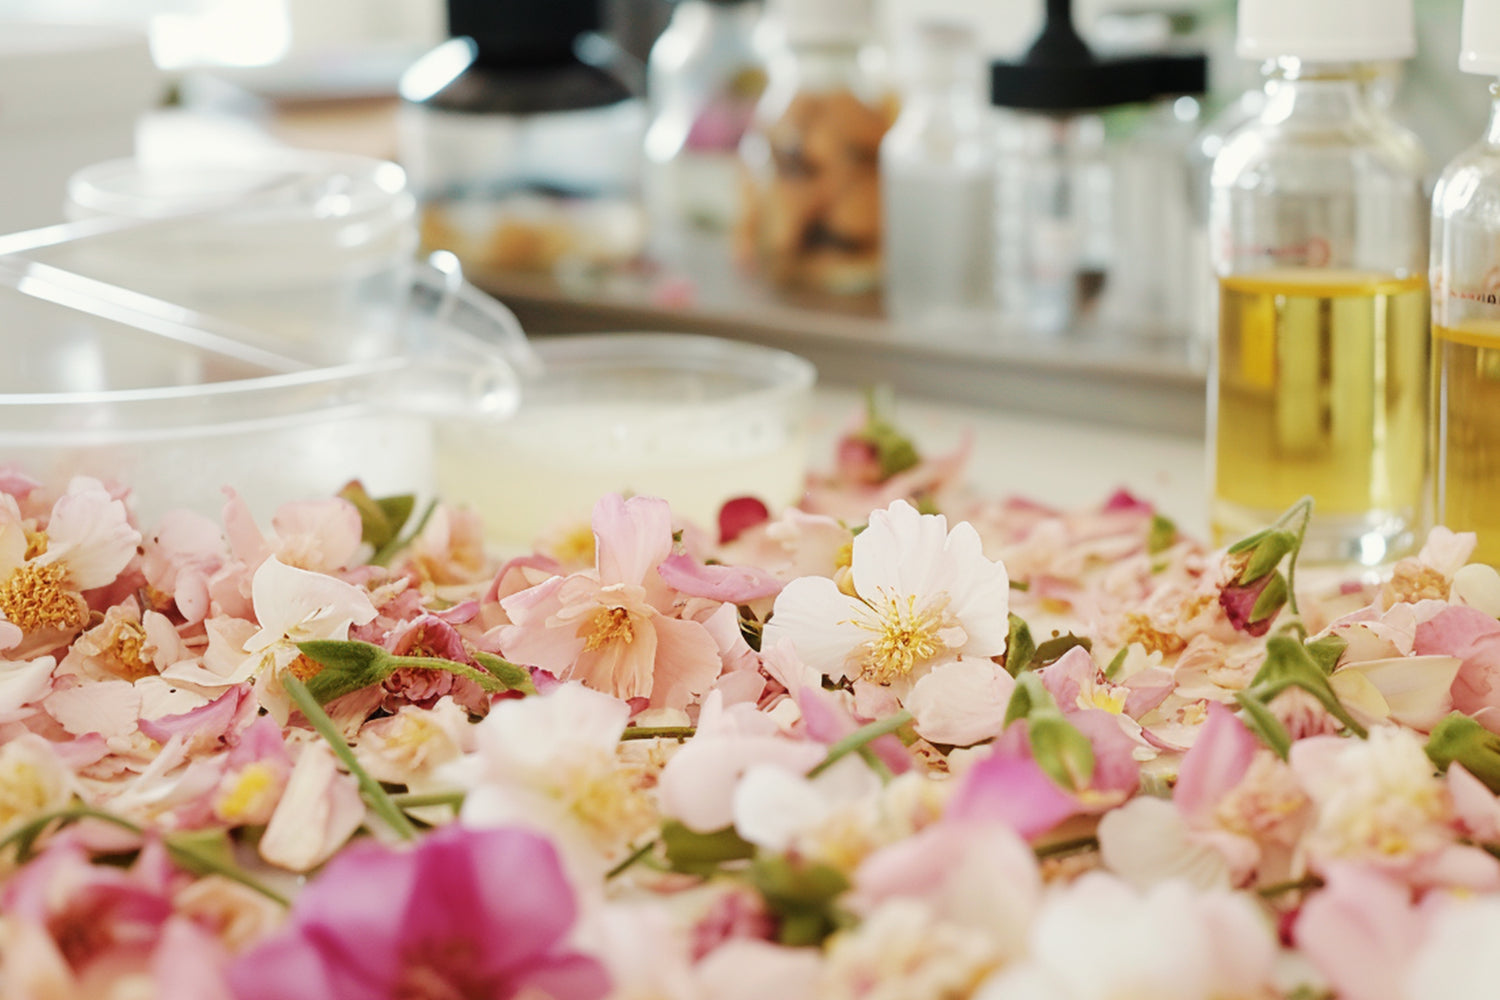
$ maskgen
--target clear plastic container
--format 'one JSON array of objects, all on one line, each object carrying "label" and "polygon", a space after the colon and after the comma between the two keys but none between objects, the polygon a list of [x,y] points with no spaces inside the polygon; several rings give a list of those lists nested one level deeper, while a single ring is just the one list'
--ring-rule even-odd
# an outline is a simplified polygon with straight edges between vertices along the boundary
[{"label": "clear plastic container", "polygon": [[1427,201],[1424,191],[1425,160],[1413,136],[1395,123],[1366,85],[1369,74],[1358,64],[1280,58],[1271,66],[1261,113],[1227,139],[1213,166],[1210,238],[1219,285],[1219,335],[1209,392],[1213,530],[1221,543],[1262,527],[1305,494],[1317,504],[1303,553],[1309,559],[1380,564],[1408,550],[1422,521],[1428,376]]},{"label": "clear plastic container", "polygon": [[31,253],[34,258],[80,275],[139,292],[260,332],[283,353],[314,365],[333,365],[389,355],[395,348],[399,315],[409,288],[416,240],[415,204],[402,169],[392,163],[358,156],[290,151],[259,154],[250,160],[162,164],[126,159],[98,164],[80,171],[69,180],[67,213],[81,236]]},{"label": "clear plastic container", "polygon": [[171,509],[186,508],[217,518],[224,502],[223,486],[233,486],[262,518],[287,500],[330,495],[356,477],[374,494],[433,493],[433,424],[453,420],[482,424],[503,421],[518,403],[517,380],[502,346],[512,334],[487,321],[458,323],[442,315],[454,306],[439,287],[406,312],[418,353],[338,366],[296,370],[297,360],[243,350],[232,339],[203,334],[217,322],[180,307],[162,310],[130,293],[67,280],[66,274],[12,257],[0,259],[0,347],[14,362],[0,371],[0,459],[58,489],[75,473],[114,480],[130,487],[132,503],[147,525]]},{"label": "clear plastic container", "polygon": [[472,503],[481,511],[492,541],[511,546],[524,546],[552,527],[585,524],[596,499],[610,491],[666,497],[677,516],[711,527],[723,502],[738,496],[757,496],[774,509],[797,501],[804,490],[807,455],[807,414],[816,373],[810,362],[782,351],[702,336],[666,334],[602,334],[546,339],[536,345],[545,368],[522,383],[522,404],[511,420],[477,426],[450,420],[438,432],[438,490],[448,499]]},{"label": "clear plastic container", "polygon": [[738,149],[766,83],[765,69],[755,41],[763,6],[755,0],[678,0],[669,25],[651,49],[646,83],[652,119],[645,135],[643,184],[652,251],[659,257],[675,264],[690,245],[688,237],[694,232],[723,233],[731,229],[738,206]]},{"label": "clear plastic container", "polygon": [[883,204],[886,309],[895,318],[919,324],[970,325],[983,322],[993,307],[993,124],[984,89],[984,67],[973,30],[959,24],[934,21],[919,24],[915,72],[900,115],[882,142],[880,167]]}]

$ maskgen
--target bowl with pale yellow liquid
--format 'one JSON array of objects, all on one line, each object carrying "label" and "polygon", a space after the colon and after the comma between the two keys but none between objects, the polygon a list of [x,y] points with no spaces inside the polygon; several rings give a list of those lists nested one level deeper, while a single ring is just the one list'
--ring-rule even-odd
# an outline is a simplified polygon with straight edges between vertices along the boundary
[{"label": "bowl with pale yellow liquid", "polygon": [[810,362],[788,352],[705,336],[655,333],[615,333],[544,338],[534,342],[543,369],[522,379],[519,409],[504,423],[449,421],[437,431],[437,491],[447,500],[474,506],[483,516],[491,543],[524,547],[547,533],[586,523],[594,503],[606,493],[661,496],[679,518],[711,527],[724,501],[741,496],[757,496],[773,510],[797,501],[803,492],[807,458],[807,418],[817,371]]}]

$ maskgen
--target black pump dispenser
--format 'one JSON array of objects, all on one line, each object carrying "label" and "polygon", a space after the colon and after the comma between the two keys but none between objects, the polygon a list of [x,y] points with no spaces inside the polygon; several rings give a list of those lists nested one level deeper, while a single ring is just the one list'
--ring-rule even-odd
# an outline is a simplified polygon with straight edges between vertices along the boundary
[{"label": "black pump dispenser", "polygon": [[1206,88],[1206,58],[1200,54],[1156,54],[1100,58],[1092,52],[1073,26],[1071,0],[1047,0],[1047,17],[1043,28],[1021,63],[996,62],[991,65],[991,103],[996,106],[1048,113],[1063,114],[1149,101],[1162,96],[1202,93]]}]

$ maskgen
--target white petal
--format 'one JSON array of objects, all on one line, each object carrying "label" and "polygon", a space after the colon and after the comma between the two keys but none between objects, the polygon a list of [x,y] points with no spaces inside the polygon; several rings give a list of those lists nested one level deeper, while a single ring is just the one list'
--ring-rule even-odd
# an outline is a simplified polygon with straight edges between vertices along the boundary
[{"label": "white petal", "polygon": [[259,650],[283,638],[299,641],[314,639],[346,639],[351,624],[366,624],[375,618],[376,612],[365,590],[330,576],[288,566],[273,556],[263,562],[252,579],[252,602],[261,630],[246,642],[247,651]]},{"label": "white petal", "polygon": [[931,742],[958,746],[968,746],[999,735],[1015,684],[1012,677],[992,661],[980,658],[968,658],[936,666],[918,680],[905,700],[905,707],[914,714],[916,731]]},{"label": "white petal", "polygon": [[7,721],[24,707],[35,704],[50,690],[52,673],[56,663],[53,657],[47,656],[28,661],[18,662],[0,661],[0,722]]},{"label": "white petal", "polygon": [[784,639],[790,640],[797,654],[805,664],[823,675],[838,679],[846,676],[846,666],[852,654],[870,638],[871,634],[854,623],[860,616],[869,614],[868,606],[840,592],[832,580],[821,577],[803,577],[790,582],[776,599],[772,616],[763,633],[763,645],[773,647]]},{"label": "white petal", "polygon": [[827,817],[832,804],[808,779],[778,767],[761,765],[750,769],[739,782],[733,796],[734,827],[741,837],[758,846],[777,852],[786,850],[797,835],[818,825]]},{"label": "white petal", "polygon": [[1464,566],[1452,576],[1451,600],[1456,603],[1472,607],[1492,617],[1500,618],[1500,572],[1485,564],[1475,563]]},{"label": "white petal", "polygon": [[1229,882],[1228,861],[1212,847],[1192,842],[1188,837],[1188,827],[1171,801],[1150,797],[1139,797],[1104,815],[1098,830],[1102,858],[1107,868],[1138,888],[1144,888],[1171,878],[1183,878],[1199,888],[1227,886]]},{"label": "white petal", "polygon": [[37,562],[65,561],[70,583],[80,590],[94,589],[112,582],[132,559],[141,540],[141,534],[130,525],[125,505],[111,496],[97,480],[80,477],[71,482],[67,491],[54,505],[47,527],[48,549]]}]

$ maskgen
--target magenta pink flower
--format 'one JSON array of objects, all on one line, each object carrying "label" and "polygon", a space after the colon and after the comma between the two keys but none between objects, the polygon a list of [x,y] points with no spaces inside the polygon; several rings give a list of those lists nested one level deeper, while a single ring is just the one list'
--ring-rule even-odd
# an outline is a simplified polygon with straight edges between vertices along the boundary
[{"label": "magenta pink flower", "polygon": [[474,997],[489,1000],[538,995],[558,1000],[597,1000],[610,988],[607,975],[597,960],[568,948],[565,940],[576,918],[576,901],[551,844],[534,834],[511,828],[476,831],[453,825],[428,836],[413,849],[402,851],[364,842],[341,853],[298,898],[289,924],[282,932],[240,957],[229,973],[238,1000],[298,1000]]}]

